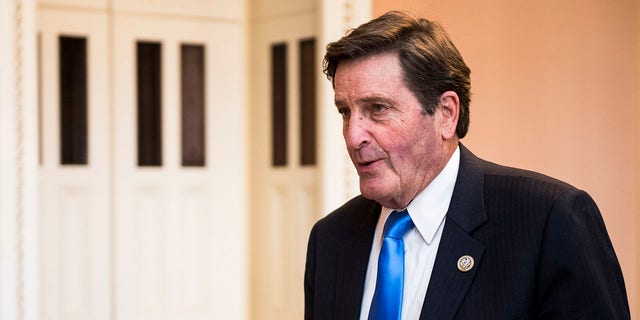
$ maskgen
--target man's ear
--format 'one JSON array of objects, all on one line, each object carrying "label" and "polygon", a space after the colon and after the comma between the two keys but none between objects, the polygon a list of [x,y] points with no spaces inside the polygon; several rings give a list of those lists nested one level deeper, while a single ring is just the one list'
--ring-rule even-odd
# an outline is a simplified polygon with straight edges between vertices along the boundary
[{"label": "man's ear", "polygon": [[440,96],[439,103],[436,109],[436,113],[439,113],[438,124],[441,136],[444,140],[449,140],[456,136],[456,129],[459,117],[460,109],[460,101],[458,95],[452,91],[446,91]]}]

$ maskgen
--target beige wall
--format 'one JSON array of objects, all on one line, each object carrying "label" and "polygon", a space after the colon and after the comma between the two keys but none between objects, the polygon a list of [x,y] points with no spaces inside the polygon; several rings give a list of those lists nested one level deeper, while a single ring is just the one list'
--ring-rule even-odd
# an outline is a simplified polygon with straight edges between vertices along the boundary
[{"label": "beige wall", "polygon": [[640,86],[640,7],[636,0],[574,0],[556,1],[550,0],[530,2],[498,0],[472,2],[460,0],[439,1],[425,0],[373,0],[373,16],[377,16],[390,9],[405,10],[443,23],[472,70],[471,133],[462,141],[479,156],[501,163],[540,171],[562,179],[589,192],[599,205],[623,269],[633,315],[638,316],[638,232],[640,226],[636,217],[639,210],[638,189],[639,178],[638,169]]}]

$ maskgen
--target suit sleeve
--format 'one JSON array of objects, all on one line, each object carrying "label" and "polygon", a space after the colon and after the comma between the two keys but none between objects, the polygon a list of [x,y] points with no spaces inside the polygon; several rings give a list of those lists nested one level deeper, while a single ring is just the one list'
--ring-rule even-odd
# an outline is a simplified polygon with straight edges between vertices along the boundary
[{"label": "suit sleeve", "polygon": [[581,190],[571,190],[562,195],[555,204],[548,217],[545,229],[540,260],[537,302],[538,318],[547,319],[630,319],[629,307],[622,272],[599,210],[590,196]]},{"label": "suit sleeve", "polygon": [[315,307],[315,249],[316,227],[314,226],[310,234],[307,249],[307,255],[305,268],[304,283],[305,306],[304,317],[305,320],[311,320],[315,319],[315,315],[314,311]]}]

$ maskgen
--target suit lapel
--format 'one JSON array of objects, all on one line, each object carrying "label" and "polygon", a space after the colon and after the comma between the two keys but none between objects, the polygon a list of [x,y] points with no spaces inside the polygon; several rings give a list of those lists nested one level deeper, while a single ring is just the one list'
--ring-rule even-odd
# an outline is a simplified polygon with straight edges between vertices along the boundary
[{"label": "suit lapel", "polygon": [[358,319],[360,312],[365,280],[369,258],[376,225],[380,214],[381,206],[372,200],[358,215],[356,222],[351,230],[352,236],[339,251],[337,259],[336,280],[336,310],[335,319]]},{"label": "suit lapel", "polygon": [[[422,310],[421,315],[421,319],[453,319],[458,308],[471,284],[482,258],[485,249],[484,245],[471,238],[466,232],[450,221],[447,220],[443,233],[436,260]],[[468,255],[474,258],[474,265],[472,269],[467,272],[460,271],[457,266],[458,259],[464,255]]]},{"label": "suit lapel", "polygon": [[[484,245],[473,238],[470,233],[487,221],[484,205],[483,195],[484,175],[482,160],[476,157],[468,150],[460,144],[461,158],[459,172],[451,201],[431,278],[421,313],[421,319],[453,319],[471,284],[482,259],[485,249]],[[465,255],[471,256],[474,260],[474,265],[472,269],[466,272],[460,271],[457,265],[459,258]]]}]

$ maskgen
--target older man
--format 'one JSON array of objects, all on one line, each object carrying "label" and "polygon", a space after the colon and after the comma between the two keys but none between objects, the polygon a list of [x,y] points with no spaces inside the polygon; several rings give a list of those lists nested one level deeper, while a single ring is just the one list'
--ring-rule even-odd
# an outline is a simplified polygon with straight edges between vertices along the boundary
[{"label": "older man", "polygon": [[361,194],[316,223],[309,238],[305,278],[305,319],[522,319],[543,318],[566,319],[626,319],[630,317],[624,282],[616,256],[597,206],[586,193],[562,182],[538,173],[500,166],[477,158],[458,141],[465,136],[469,125],[470,71],[444,30],[437,23],[396,12],[390,12],[353,30],[341,39],[328,45],[324,64],[326,76],[333,82],[337,110],[343,120],[343,133],[348,152],[359,176]]}]

